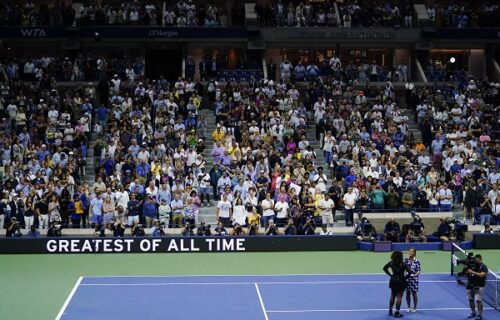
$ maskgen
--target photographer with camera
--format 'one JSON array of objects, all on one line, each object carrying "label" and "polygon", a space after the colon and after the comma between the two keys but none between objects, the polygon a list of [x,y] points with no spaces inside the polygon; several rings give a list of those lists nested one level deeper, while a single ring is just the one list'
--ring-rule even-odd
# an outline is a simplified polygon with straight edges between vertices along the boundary
[{"label": "photographer with camera", "polygon": [[284,229],[284,234],[287,235],[297,235],[297,229],[292,218],[289,218],[287,224]]},{"label": "photographer with camera", "polygon": [[401,231],[400,226],[398,222],[397,223],[393,217],[385,226],[384,233],[384,241],[399,242],[400,240],[400,235]]},{"label": "photographer with camera", "polygon": [[113,233],[113,237],[124,237],[124,234],[126,229],[122,222],[119,219],[117,222],[108,224],[108,229],[112,231]]},{"label": "photographer with camera", "polygon": [[[480,254],[476,254],[476,255],[465,260],[459,261],[459,264],[467,265],[463,272],[467,276],[468,282],[466,287],[467,289],[467,294],[471,311],[469,318],[473,318],[477,320],[481,320],[483,312],[483,305],[482,298],[486,281],[486,277],[488,272],[488,268],[482,261],[482,257]],[[476,303],[477,305],[477,312],[476,314]]]},{"label": "photographer with camera", "polygon": [[200,225],[197,229],[197,236],[211,236],[211,227],[210,225],[206,225],[206,223],[205,221],[201,221]]},{"label": "photographer with camera", "polygon": [[217,225],[214,230],[214,235],[217,236],[226,236],[228,234],[225,228],[223,223],[220,220],[217,224]]},{"label": "photographer with camera", "polygon": [[22,235],[20,228],[19,222],[18,222],[16,217],[11,217],[10,221],[6,228],[6,237],[21,237]]},{"label": "photographer with camera", "polygon": [[137,221],[135,221],[131,231],[132,236],[135,237],[142,237],[145,235],[144,226]]},{"label": "photographer with camera", "polygon": [[189,236],[194,236],[194,225],[188,223],[187,222],[181,230],[181,235],[186,237]]},{"label": "photographer with camera", "polygon": [[453,230],[451,226],[447,221],[445,218],[440,218],[440,224],[437,229],[436,236],[438,236],[442,242],[450,241],[451,240],[455,240],[456,238],[452,232]]},{"label": "photographer with camera", "polygon": [[409,225],[409,229],[408,233],[406,237],[406,241],[407,243],[412,242],[425,242],[427,241],[427,237],[425,236],[425,232],[424,225],[420,217],[419,216],[412,213],[414,217],[414,221]]},{"label": "photographer with camera", "polygon": [[278,233],[278,226],[275,224],[273,219],[269,219],[271,220],[268,220],[268,224],[265,230],[265,234],[268,235],[277,235]]},{"label": "photographer with camera", "polygon": [[158,219],[154,219],[153,221],[153,225],[151,228],[150,233],[152,237],[157,237],[164,236],[165,234],[163,227]]},{"label": "photographer with camera", "polygon": [[51,222],[47,231],[47,237],[62,237],[62,231],[61,233],[62,227],[59,221],[54,221],[52,222]]},{"label": "photographer with camera", "polygon": [[360,222],[356,229],[355,234],[356,235],[358,240],[361,241],[371,241],[371,242],[375,241],[376,232],[375,229],[370,221],[365,217],[363,217]]},{"label": "photographer with camera", "polygon": [[238,236],[243,235],[246,233],[243,230],[243,229],[239,223],[235,223],[233,226],[232,233],[231,231],[231,236]]},{"label": "photographer with camera", "polygon": [[309,216],[306,218],[306,222],[301,226],[300,230],[302,235],[314,235],[316,227],[315,224],[313,217]]}]

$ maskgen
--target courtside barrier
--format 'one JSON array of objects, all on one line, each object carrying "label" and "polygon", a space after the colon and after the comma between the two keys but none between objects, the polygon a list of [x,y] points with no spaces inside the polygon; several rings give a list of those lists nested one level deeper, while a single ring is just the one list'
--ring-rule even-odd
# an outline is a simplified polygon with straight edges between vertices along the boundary
[{"label": "courtside barrier", "polygon": [[297,251],[350,251],[357,250],[357,238],[353,235],[336,235],[332,236],[282,236],[210,237],[166,237],[150,238],[146,237],[140,238],[18,238],[6,238],[0,239],[0,254],[53,253],[159,253],[186,252],[274,252]]}]

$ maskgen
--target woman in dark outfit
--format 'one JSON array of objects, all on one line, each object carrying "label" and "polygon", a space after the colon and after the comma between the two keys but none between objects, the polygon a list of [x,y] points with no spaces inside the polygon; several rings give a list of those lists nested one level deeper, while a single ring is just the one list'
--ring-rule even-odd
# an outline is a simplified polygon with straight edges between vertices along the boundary
[{"label": "woman in dark outfit", "polygon": [[[404,316],[400,314],[400,310],[402,299],[402,295],[406,288],[406,278],[411,272],[411,271],[407,264],[404,263],[403,259],[403,255],[401,251],[394,251],[391,255],[391,261],[386,264],[383,268],[384,272],[391,277],[390,279],[389,286],[391,290],[390,304],[389,309],[389,316],[393,316],[393,307],[396,299],[396,311],[394,314],[394,318],[400,318]],[[391,269],[391,272],[388,270]]]}]

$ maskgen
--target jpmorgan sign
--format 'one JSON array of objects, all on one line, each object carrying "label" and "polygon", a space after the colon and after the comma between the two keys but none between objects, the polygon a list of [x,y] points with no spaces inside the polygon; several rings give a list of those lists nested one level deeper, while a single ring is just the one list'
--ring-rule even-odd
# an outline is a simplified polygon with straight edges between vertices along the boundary
[{"label": "jpmorgan sign", "polygon": [[45,29],[43,28],[21,28],[20,30],[22,37],[29,38],[43,38],[47,37],[47,33]]}]

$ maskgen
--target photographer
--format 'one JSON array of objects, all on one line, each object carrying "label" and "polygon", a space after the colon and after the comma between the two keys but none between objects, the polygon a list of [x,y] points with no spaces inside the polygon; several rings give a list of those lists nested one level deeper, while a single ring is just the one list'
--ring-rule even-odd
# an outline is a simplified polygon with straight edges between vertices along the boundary
[{"label": "photographer", "polygon": [[363,217],[360,222],[356,229],[355,234],[357,237],[359,241],[375,241],[376,232],[375,229],[370,221],[365,217]]},{"label": "photographer", "polygon": [[152,237],[157,237],[164,236],[165,234],[163,227],[158,219],[155,219],[153,222],[153,226],[151,229],[150,233]]},{"label": "photographer", "polygon": [[437,229],[436,236],[438,236],[442,242],[444,242],[457,239],[452,234],[452,227],[447,223],[446,219],[442,218],[440,218],[440,222],[441,222]]},{"label": "photographer", "polygon": [[19,224],[16,217],[12,217],[7,227],[6,228],[6,237],[21,237],[22,235]]},{"label": "photographer", "polygon": [[217,236],[226,236],[227,234],[227,232],[222,222],[220,220],[217,224],[217,225],[214,230],[214,235]]},{"label": "photographer", "polygon": [[306,235],[314,235],[316,227],[314,221],[312,217],[307,217],[306,223],[301,226],[301,234]]},{"label": "photographer", "polygon": [[49,227],[47,231],[47,237],[62,237],[62,231],[61,233],[62,228],[61,224],[57,221],[53,221],[55,222],[51,222]]},{"label": "photographer", "polygon": [[400,240],[400,235],[401,231],[400,226],[398,222],[397,223],[393,217],[385,226],[384,233],[384,241],[399,242]]},{"label": "photographer", "polygon": [[113,231],[113,237],[124,237],[125,229],[126,229],[124,225],[120,222],[122,221],[118,221],[113,224],[110,223],[108,228],[112,231]]},{"label": "photographer", "polygon": [[235,223],[232,230],[231,235],[234,236],[238,236],[243,235],[245,234],[242,227],[237,223]]},{"label": "photographer", "polygon": [[426,238],[424,231],[425,233],[424,225],[421,220],[421,218],[417,215],[414,216],[414,221],[409,225],[409,229],[408,233],[406,237],[406,243],[419,241],[423,242],[427,242],[427,236]]},{"label": "photographer", "polygon": [[205,221],[202,221],[200,225],[197,229],[197,235],[200,236],[211,236],[211,227],[210,225],[206,225]]},{"label": "photographer", "polygon": [[294,224],[292,218],[289,218],[288,221],[287,225],[285,226],[284,233],[286,235],[297,235],[297,229]]},{"label": "photographer", "polygon": [[[465,270],[468,280],[467,287],[467,295],[469,300],[469,304],[471,309],[471,314],[468,318],[473,318],[478,320],[482,320],[483,306],[482,298],[488,270],[487,266],[482,262],[482,256],[478,254],[474,256],[473,261],[462,261],[458,262],[467,265],[467,270]],[[476,315],[475,304],[476,302],[477,304],[478,313]]]},{"label": "photographer", "polygon": [[265,230],[265,234],[268,235],[277,235],[278,233],[278,228],[276,224],[275,224],[273,219],[269,219],[271,220],[268,220],[268,224]]},{"label": "photographer", "polygon": [[182,228],[181,232],[182,236],[194,236],[194,231],[193,233],[194,225],[188,223],[186,224],[185,224],[184,228]]},{"label": "photographer", "polygon": [[131,232],[131,233],[133,237],[143,237],[145,234],[145,232],[142,224],[140,224],[136,221],[133,226]]}]

